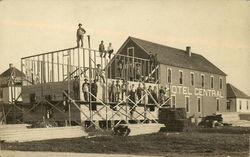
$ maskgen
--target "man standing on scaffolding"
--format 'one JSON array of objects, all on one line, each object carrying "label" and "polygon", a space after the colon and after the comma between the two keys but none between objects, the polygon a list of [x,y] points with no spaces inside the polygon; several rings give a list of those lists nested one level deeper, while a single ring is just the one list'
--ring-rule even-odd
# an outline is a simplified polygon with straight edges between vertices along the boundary
[{"label": "man standing on scaffolding", "polygon": [[97,64],[96,72],[95,73],[95,77],[96,81],[99,81],[99,76],[103,81],[103,83],[105,83],[105,79],[103,73],[103,69],[102,69],[100,64]]},{"label": "man standing on scaffolding", "polygon": [[73,77],[75,78],[73,83],[73,87],[74,95],[75,100],[79,100],[80,96],[79,98],[79,91],[80,93],[79,88],[79,80],[77,76]]},{"label": "man standing on scaffolding", "polygon": [[77,35],[76,33],[77,39],[77,46],[78,48],[80,44],[79,43],[81,40],[81,47],[83,47],[83,42],[84,34],[86,33],[85,28],[84,30],[81,26],[83,25],[80,23],[78,25],[79,28],[77,30]]}]

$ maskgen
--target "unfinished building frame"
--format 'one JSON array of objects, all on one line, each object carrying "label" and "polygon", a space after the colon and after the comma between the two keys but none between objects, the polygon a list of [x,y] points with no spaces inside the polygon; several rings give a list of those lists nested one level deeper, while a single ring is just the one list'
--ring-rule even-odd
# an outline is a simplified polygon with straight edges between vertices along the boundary
[{"label": "unfinished building frame", "polygon": [[[25,57],[21,59],[21,71],[26,75],[22,79],[23,86],[22,91],[23,106],[22,104],[23,118],[23,122],[29,122],[52,118],[56,121],[64,122],[70,125],[74,122],[74,124],[80,124],[84,122],[86,127],[94,126],[97,128],[114,126],[120,123],[140,122],[144,123],[150,121],[158,123],[157,117],[159,108],[164,107],[172,97],[168,96],[162,104],[159,104],[147,89],[150,86],[159,88],[159,66],[153,64],[150,60],[136,57],[128,51],[128,55],[118,54],[114,54],[111,59],[99,57],[99,51],[90,48],[90,38],[88,35],[88,48],[77,47],[61,50]],[[142,95],[136,100],[133,95],[135,85],[142,84]],[[88,91],[85,91],[88,96],[87,102],[81,89],[85,80],[88,84]],[[114,101],[108,97],[115,88],[119,98]],[[92,85],[97,78],[98,80],[97,85],[99,93],[93,93]],[[104,76],[105,82],[98,78],[100,74]],[[127,84],[122,90],[121,80]],[[148,100],[150,97],[154,103],[150,104]],[[74,87],[76,83],[79,87]],[[150,78],[154,77],[153,82]],[[138,78],[138,74],[142,75]],[[132,91],[132,95],[128,91]],[[98,64],[101,67],[98,69]]]}]

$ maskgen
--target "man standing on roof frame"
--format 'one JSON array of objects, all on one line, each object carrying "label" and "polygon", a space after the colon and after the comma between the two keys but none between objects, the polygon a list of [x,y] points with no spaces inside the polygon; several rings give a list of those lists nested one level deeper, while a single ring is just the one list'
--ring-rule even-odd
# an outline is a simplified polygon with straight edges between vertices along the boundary
[{"label": "man standing on roof frame", "polygon": [[77,30],[77,35],[76,33],[77,41],[77,47],[79,47],[79,43],[81,40],[81,47],[83,47],[83,42],[84,34],[86,33],[85,28],[84,30],[81,26],[83,25],[80,23],[78,25],[79,28]]}]

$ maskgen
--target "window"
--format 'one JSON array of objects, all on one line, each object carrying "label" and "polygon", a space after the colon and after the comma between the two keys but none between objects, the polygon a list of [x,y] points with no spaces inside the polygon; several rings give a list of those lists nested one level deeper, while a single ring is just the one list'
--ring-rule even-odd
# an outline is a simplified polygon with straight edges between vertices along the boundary
[{"label": "window", "polygon": [[213,88],[214,88],[214,76],[211,76],[210,79],[210,87]]},{"label": "window", "polygon": [[204,87],[205,87],[205,78],[204,74],[201,74],[201,86]]},{"label": "window", "polygon": [[182,86],[183,82],[183,71],[179,71],[179,84],[181,84]]},{"label": "window", "polygon": [[127,48],[127,55],[132,56],[134,56],[134,47],[131,47]]},{"label": "window", "polygon": [[176,106],[176,97],[177,96],[173,95],[171,97],[171,102],[172,108],[175,108]]},{"label": "window", "polygon": [[222,78],[219,78],[219,88],[222,89],[223,87],[223,82]]},{"label": "window", "polygon": [[249,109],[249,103],[250,102],[246,101],[246,107],[248,111]]},{"label": "window", "polygon": [[243,109],[242,108],[242,102],[243,101],[239,100],[239,110]]},{"label": "window", "polygon": [[199,114],[201,111],[201,98],[199,96],[197,99],[197,110]]},{"label": "window", "polygon": [[227,110],[230,110],[230,101],[227,101]]},{"label": "window", "polygon": [[186,111],[189,112],[190,110],[190,103],[189,105],[190,101],[189,103],[189,97],[186,96],[185,99]]},{"label": "window", "polygon": [[169,68],[167,68],[167,82],[170,83],[171,83],[172,79],[172,70]]},{"label": "window", "polygon": [[220,111],[220,103],[219,99],[216,99],[216,111]]},{"label": "window", "polygon": [[190,85],[193,86],[194,86],[194,73],[192,71],[190,74]]}]

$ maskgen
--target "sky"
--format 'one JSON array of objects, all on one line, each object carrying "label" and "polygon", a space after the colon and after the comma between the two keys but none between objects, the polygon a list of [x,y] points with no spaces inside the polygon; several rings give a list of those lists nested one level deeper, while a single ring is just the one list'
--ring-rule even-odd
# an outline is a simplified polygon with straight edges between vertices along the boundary
[{"label": "sky", "polygon": [[[119,49],[128,36],[131,36],[184,50],[186,46],[191,46],[194,53],[201,54],[227,74],[227,82],[232,84],[250,96],[250,0],[136,0],[94,0],[90,1],[84,0],[21,0],[0,0],[0,73],[6,70],[11,62],[20,69],[21,56],[23,57],[76,46],[76,31],[78,23],[81,22],[87,33],[91,38],[91,48],[96,49],[102,39],[106,43],[111,42],[115,50]],[[87,46],[87,39],[83,42]]]}]

